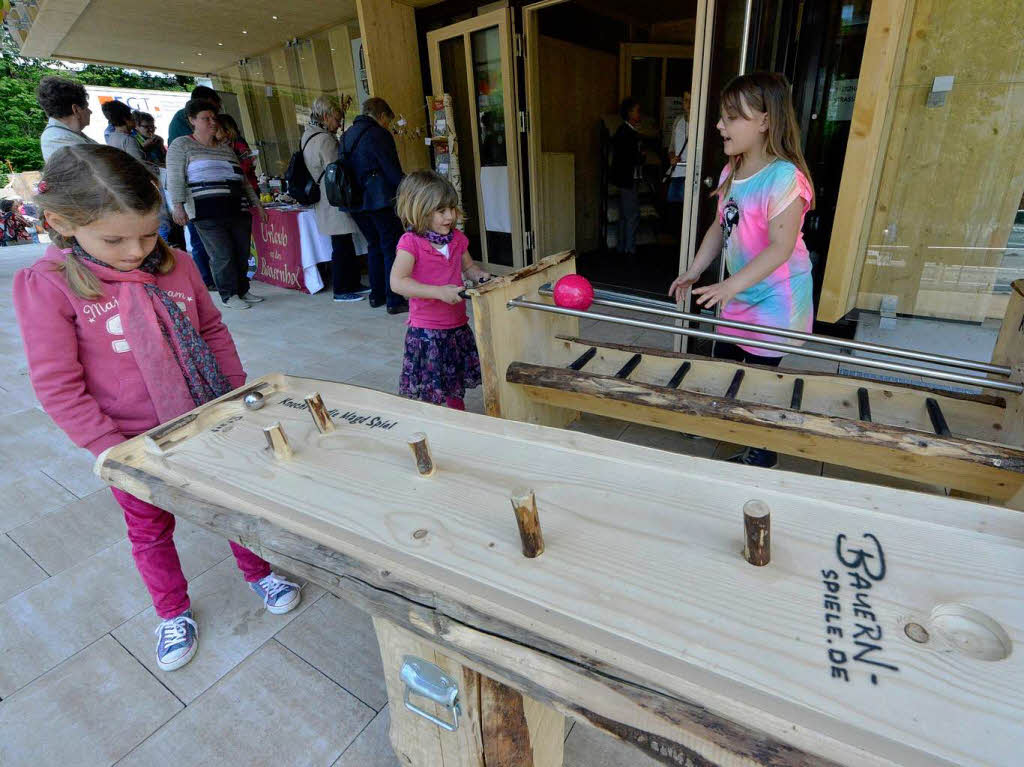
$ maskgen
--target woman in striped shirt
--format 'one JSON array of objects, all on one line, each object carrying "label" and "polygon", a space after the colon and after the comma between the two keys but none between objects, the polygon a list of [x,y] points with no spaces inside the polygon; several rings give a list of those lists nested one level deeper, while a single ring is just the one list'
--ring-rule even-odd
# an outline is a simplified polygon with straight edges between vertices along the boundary
[{"label": "woman in striped shirt", "polygon": [[245,181],[237,156],[230,146],[217,141],[217,106],[211,102],[193,99],[186,106],[186,113],[193,128],[193,134],[175,139],[167,152],[167,185],[175,222],[184,226],[192,219],[210,258],[211,270],[224,307],[232,309],[248,309],[264,299],[250,293],[247,272],[252,224],[250,212],[255,212],[265,221],[266,215],[252,187]]}]

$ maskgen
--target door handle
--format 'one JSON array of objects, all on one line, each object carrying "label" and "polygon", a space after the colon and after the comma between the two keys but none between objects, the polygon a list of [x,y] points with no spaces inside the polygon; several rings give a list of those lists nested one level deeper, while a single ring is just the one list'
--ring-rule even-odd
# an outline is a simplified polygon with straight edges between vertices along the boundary
[{"label": "door handle", "polygon": [[714,183],[714,179],[712,176],[708,176],[703,179],[703,184],[706,188],[711,189]]}]

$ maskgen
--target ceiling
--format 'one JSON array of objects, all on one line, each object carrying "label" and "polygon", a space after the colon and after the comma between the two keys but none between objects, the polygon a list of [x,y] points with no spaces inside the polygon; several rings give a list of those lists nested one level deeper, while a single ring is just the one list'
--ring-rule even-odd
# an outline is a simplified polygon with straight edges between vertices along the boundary
[{"label": "ceiling", "polygon": [[197,74],[212,73],[235,64],[238,60],[280,48],[285,42],[356,18],[356,0],[340,0],[326,4],[319,0],[291,0],[287,4],[274,0],[248,0],[243,4],[181,0],[46,0],[41,6],[22,48],[25,55],[115,64],[139,68]]}]

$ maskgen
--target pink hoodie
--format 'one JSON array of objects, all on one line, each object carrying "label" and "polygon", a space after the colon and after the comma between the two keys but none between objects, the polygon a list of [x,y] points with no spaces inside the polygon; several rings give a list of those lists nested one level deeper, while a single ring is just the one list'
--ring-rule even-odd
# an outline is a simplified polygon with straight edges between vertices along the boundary
[{"label": "pink hoodie", "polygon": [[[124,336],[117,300],[118,285],[108,279],[113,270],[90,269],[104,282],[104,298],[85,300],[71,292],[63,274],[53,268],[64,259],[60,251],[52,245],[36,264],[15,274],[14,301],[17,319],[21,329],[33,387],[45,411],[73,442],[97,455],[105,449],[152,428],[160,423],[140,370]],[[189,254],[176,250],[176,267],[167,275],[157,275],[156,284],[178,303],[213,352],[224,375],[235,388],[246,380],[234,343]]]}]

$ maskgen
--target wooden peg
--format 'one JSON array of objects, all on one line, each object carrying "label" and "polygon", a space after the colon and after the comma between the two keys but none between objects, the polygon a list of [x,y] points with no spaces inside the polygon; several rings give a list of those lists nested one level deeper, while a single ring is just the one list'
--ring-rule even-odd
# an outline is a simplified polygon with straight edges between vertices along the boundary
[{"label": "wooden peg", "polygon": [[161,446],[153,439],[148,435],[143,435],[143,444],[146,453],[156,457],[164,457],[165,452]]},{"label": "wooden peg", "polygon": [[513,494],[511,498],[521,538],[523,556],[530,558],[535,558],[544,552],[544,542],[540,526],[534,491],[527,489],[520,489]]},{"label": "wooden peg", "polygon": [[417,469],[420,475],[424,477],[431,477],[435,472],[435,468],[430,451],[426,433],[418,432],[411,435],[408,439],[408,443],[415,459]]},{"label": "wooden peg", "polygon": [[292,458],[293,452],[282,427],[281,423],[278,421],[264,428],[264,433],[269,447],[278,459],[285,460]]},{"label": "wooden peg", "polygon": [[321,434],[327,434],[335,431],[335,425],[325,405],[319,392],[315,392],[304,397],[306,404],[314,422]]},{"label": "wooden peg", "polygon": [[757,566],[763,566],[768,564],[771,556],[770,547],[770,509],[767,504],[759,500],[749,500],[743,506],[745,535],[744,558],[751,564]]}]

